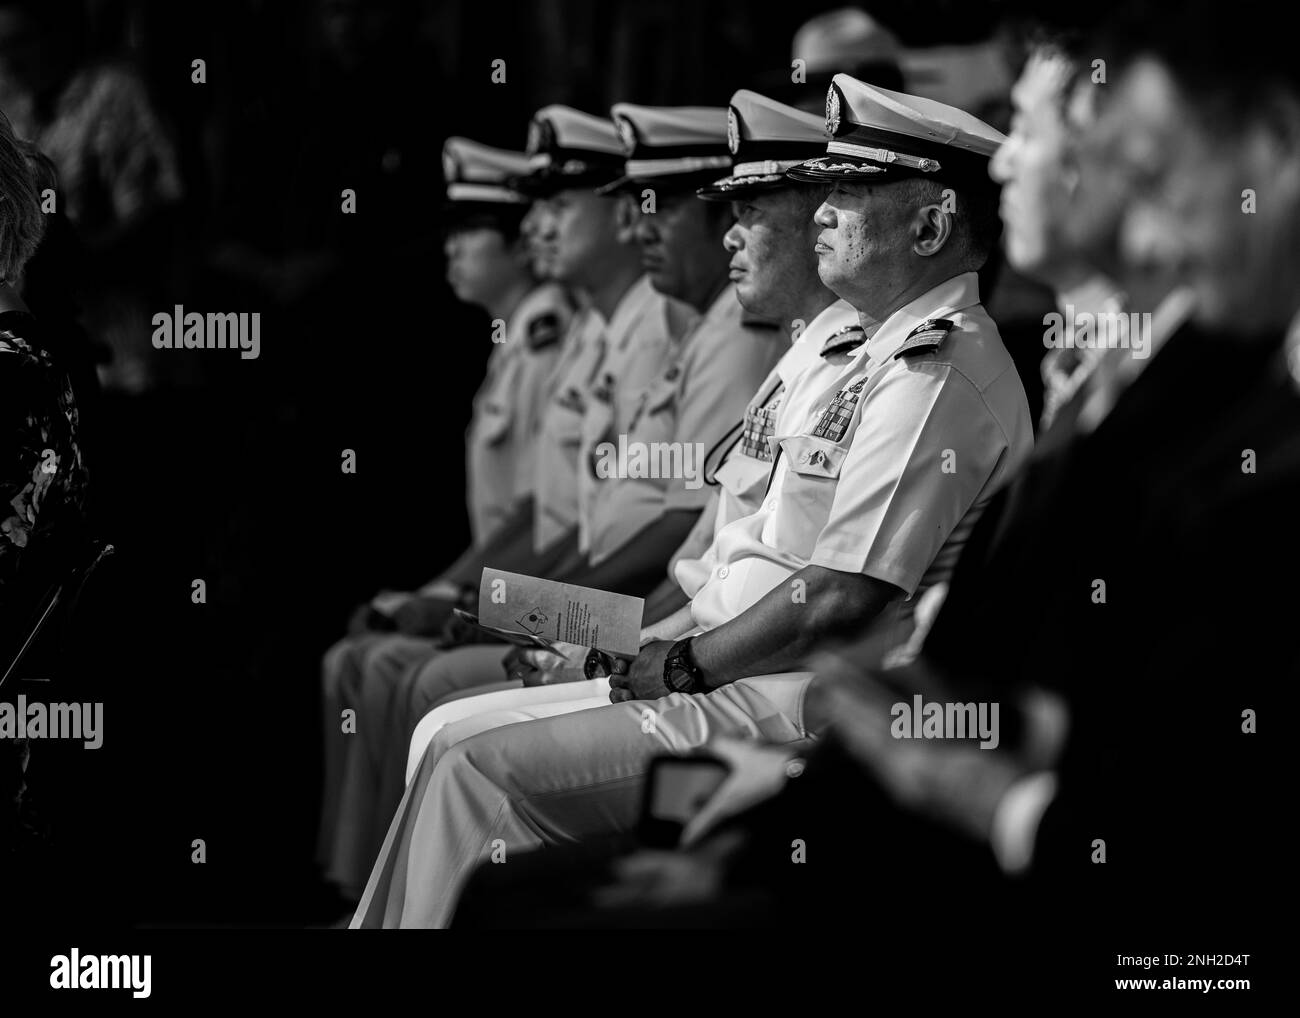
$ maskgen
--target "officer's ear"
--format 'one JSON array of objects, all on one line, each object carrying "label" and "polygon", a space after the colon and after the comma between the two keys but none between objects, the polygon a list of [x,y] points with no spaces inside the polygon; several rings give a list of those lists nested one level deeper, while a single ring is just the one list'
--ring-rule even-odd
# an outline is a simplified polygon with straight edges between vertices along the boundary
[{"label": "officer's ear", "polygon": [[638,224],[640,213],[633,196],[625,192],[621,192],[613,196],[615,220],[616,238],[620,244],[630,245],[636,243],[635,231]]},{"label": "officer's ear", "polygon": [[921,257],[931,257],[939,253],[949,242],[955,228],[955,213],[945,210],[944,202],[927,202],[916,209],[912,223],[913,251]]},{"label": "officer's ear", "polygon": [[1059,175],[1066,193],[1072,196],[1078,188],[1081,180],[1080,161],[1081,148],[1088,133],[1094,129],[1099,113],[1098,89],[1089,85],[1077,84],[1068,88],[1063,106],[1058,109],[1064,136],[1059,164]]}]

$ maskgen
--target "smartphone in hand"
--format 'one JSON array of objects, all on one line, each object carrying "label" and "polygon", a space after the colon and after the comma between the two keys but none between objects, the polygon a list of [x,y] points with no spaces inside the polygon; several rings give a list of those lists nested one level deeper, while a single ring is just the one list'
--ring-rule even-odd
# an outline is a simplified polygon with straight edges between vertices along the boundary
[{"label": "smartphone in hand", "polygon": [[730,764],[718,757],[705,752],[686,756],[664,755],[652,759],[643,790],[642,808],[638,826],[638,836],[646,846],[658,848],[672,848],[677,846],[685,826],[711,798],[731,771]]}]

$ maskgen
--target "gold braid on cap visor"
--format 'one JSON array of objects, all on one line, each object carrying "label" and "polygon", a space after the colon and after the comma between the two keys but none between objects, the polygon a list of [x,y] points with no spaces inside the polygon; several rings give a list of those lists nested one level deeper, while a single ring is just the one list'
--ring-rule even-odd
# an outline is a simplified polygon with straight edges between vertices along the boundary
[{"label": "gold braid on cap visor", "polygon": [[686,173],[731,166],[731,156],[683,157],[676,158],[627,160],[625,167],[626,177],[637,178]]},{"label": "gold braid on cap visor", "polygon": [[895,152],[891,150],[858,145],[842,141],[830,141],[827,146],[828,154],[847,155],[870,159],[878,163],[891,164],[920,170],[924,172],[934,172],[940,169],[941,165],[937,160],[926,157],[919,157]]}]

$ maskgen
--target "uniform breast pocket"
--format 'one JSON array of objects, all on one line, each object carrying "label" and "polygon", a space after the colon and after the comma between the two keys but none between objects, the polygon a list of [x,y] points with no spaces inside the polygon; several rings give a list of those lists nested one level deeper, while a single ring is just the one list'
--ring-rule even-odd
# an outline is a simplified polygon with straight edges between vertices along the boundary
[{"label": "uniform breast pocket", "polygon": [[716,481],[748,512],[754,512],[761,502],[772,464],[734,451],[716,472]]},{"label": "uniform breast pocket", "polygon": [[644,392],[638,410],[629,426],[629,432],[652,427],[666,438],[672,433],[672,416],[677,396],[676,375],[671,374],[658,380]]},{"label": "uniform breast pocket", "polygon": [[652,414],[661,413],[671,408],[675,402],[677,394],[676,372],[673,372],[658,381],[649,389],[646,399],[646,412]]},{"label": "uniform breast pocket", "polygon": [[781,439],[782,457],[787,465],[779,495],[779,512],[777,518],[778,540],[802,557],[809,557],[828,519],[848,449],[832,441],[812,435],[800,435]]},{"label": "uniform breast pocket", "polygon": [[492,403],[484,407],[478,434],[485,445],[494,446],[500,445],[510,434],[513,417],[511,408],[506,405]]},{"label": "uniform breast pocket", "polygon": [[584,417],[580,394],[573,390],[561,397],[557,397],[549,408],[543,429],[559,446],[576,448],[581,443]]}]

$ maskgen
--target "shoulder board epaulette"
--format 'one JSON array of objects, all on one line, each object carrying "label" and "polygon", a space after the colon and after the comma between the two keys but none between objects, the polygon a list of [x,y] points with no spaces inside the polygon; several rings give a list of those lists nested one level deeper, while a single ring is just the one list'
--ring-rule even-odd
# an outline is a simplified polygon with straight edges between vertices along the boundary
[{"label": "shoulder board epaulette", "polygon": [[824,342],[819,354],[824,357],[832,354],[845,353],[857,348],[866,340],[865,330],[857,325],[849,325],[828,336]]},{"label": "shoulder board epaulette", "polygon": [[906,338],[894,354],[895,359],[902,356],[920,352],[932,352],[940,347],[949,333],[956,326],[953,321],[946,319],[928,319],[919,323]]},{"label": "shoulder board epaulette", "polygon": [[548,347],[559,341],[561,337],[561,325],[560,316],[553,311],[537,315],[529,322],[527,340],[528,349],[536,351]]}]

